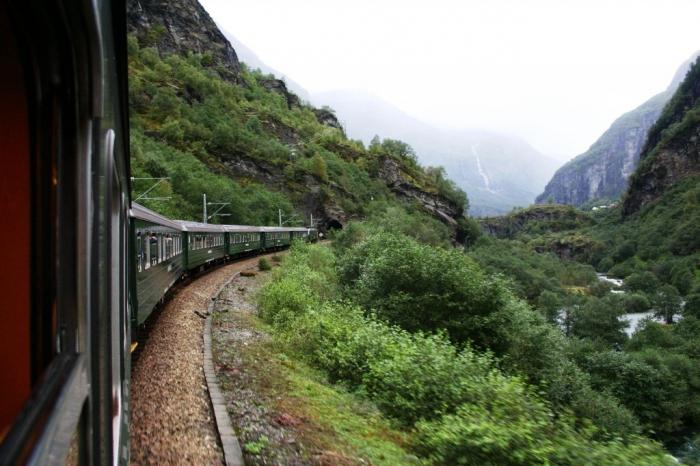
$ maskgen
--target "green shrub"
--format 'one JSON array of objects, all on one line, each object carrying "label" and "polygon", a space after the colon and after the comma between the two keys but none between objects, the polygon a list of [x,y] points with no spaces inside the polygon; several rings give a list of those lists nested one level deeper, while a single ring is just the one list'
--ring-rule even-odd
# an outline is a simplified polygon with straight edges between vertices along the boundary
[{"label": "green shrub", "polygon": [[267,271],[271,270],[272,267],[270,263],[265,257],[259,259],[258,264],[258,269],[261,271]]},{"label": "green shrub", "polygon": [[651,308],[651,304],[649,298],[643,294],[633,293],[623,295],[622,303],[624,307],[624,313],[638,313],[646,311]]},{"label": "green shrub", "polygon": [[[380,321],[357,305],[333,300],[338,294],[329,248],[299,244],[293,247],[289,258],[259,294],[261,313],[273,323],[279,338],[290,350],[326,373],[331,381],[343,383],[368,397],[386,414],[405,426],[417,425],[418,451],[437,464],[527,464],[540,463],[581,464],[586,450],[604,460],[638,454],[642,462],[648,457],[657,458],[659,451],[656,446],[630,436],[627,445],[597,442],[596,438],[605,436],[601,430],[575,427],[566,415],[566,406],[595,421],[609,432],[634,433],[634,420],[610,398],[591,390],[586,377],[565,355],[561,334],[523,304],[508,299],[502,312],[513,316],[502,336],[506,338],[508,353],[500,362],[489,355],[479,355],[467,345],[459,349],[444,336],[408,332]],[[503,374],[502,368],[515,367],[542,383],[548,398],[555,401],[550,405],[521,378]],[[364,273],[353,266],[351,261],[339,260],[345,274]],[[378,243],[371,246],[370,262],[377,260],[382,249]],[[551,406],[556,406],[559,421],[554,420]],[[358,251],[352,247],[347,254]]]},{"label": "green shrub", "polygon": [[476,404],[466,404],[459,407],[455,414],[447,415],[435,422],[422,422],[418,424],[418,451],[425,455],[433,465],[515,465],[552,464],[578,466],[583,465],[674,465],[674,460],[657,445],[641,437],[631,437],[623,441],[619,439],[601,440],[600,432],[590,427],[576,428],[576,422],[567,414],[559,416],[555,421],[546,406],[523,391],[523,387],[516,384],[509,384],[501,387],[504,392],[510,392],[510,396],[497,396],[490,403]]},{"label": "green shrub", "polygon": [[466,465],[519,465],[546,464],[555,451],[554,429],[550,419],[552,415],[544,404],[529,396],[523,386],[515,381],[498,385],[499,394],[486,402],[461,405],[454,414],[449,414],[434,422],[422,422],[417,425],[419,450],[435,464]]},{"label": "green shrub", "polygon": [[636,272],[631,274],[625,281],[625,287],[629,290],[635,292],[653,293],[659,287],[659,282],[656,276],[651,272],[646,271],[642,272]]},{"label": "green shrub", "polygon": [[492,321],[495,311],[502,307],[505,299],[503,286],[496,280],[486,276],[475,263],[456,250],[450,251],[419,244],[408,237],[387,233],[379,233],[371,236],[348,251],[340,260],[340,280],[346,285],[347,295],[365,309],[372,309],[378,317],[409,331],[430,331],[445,330],[453,341],[464,342],[469,340],[479,347],[498,346],[492,334],[498,324]]}]

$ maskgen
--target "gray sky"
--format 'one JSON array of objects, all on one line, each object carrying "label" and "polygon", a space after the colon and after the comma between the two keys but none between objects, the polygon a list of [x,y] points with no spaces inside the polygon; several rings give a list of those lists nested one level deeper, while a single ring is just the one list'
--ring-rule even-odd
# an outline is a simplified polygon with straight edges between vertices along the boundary
[{"label": "gray sky", "polygon": [[452,0],[409,1],[391,0],[245,0],[200,0],[215,21],[253,50],[267,65],[276,68],[313,93],[336,89],[360,89],[382,97],[413,116],[443,128],[469,128],[494,130],[518,135],[545,153],[568,159],[586,150],[614,119],[666,88],[678,66],[700,47],[700,0]]}]

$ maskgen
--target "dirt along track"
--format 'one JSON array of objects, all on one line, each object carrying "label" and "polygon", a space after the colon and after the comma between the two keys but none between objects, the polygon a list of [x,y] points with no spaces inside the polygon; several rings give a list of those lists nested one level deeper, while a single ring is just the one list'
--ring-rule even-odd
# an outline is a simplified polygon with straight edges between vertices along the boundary
[{"label": "dirt along track", "polygon": [[202,334],[205,320],[200,316],[206,314],[208,305],[212,297],[233,274],[257,266],[259,256],[228,264],[200,277],[179,289],[165,306],[150,331],[148,338],[132,370],[130,435],[131,439],[131,463],[137,465],[198,464],[223,464],[224,458],[218,439],[203,372],[203,347]]}]

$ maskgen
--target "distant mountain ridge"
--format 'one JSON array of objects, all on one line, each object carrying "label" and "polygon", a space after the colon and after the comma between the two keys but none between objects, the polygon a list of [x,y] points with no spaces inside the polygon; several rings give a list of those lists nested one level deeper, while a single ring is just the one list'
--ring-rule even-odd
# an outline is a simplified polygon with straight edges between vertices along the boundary
[{"label": "distant mountain ridge", "polygon": [[277,78],[283,80],[289,91],[294,93],[305,102],[310,102],[311,98],[309,92],[301,85],[283,73],[269,66],[259,58],[256,53],[243,43],[235,36],[219,26],[219,28],[235,50],[239,60],[247,65],[250,69],[259,69],[264,73],[272,74]]},{"label": "distant mountain ridge", "polygon": [[654,96],[635,109],[619,117],[601,137],[584,153],[569,161],[556,172],[541,194],[536,199],[537,203],[552,202],[577,206],[598,200],[617,200],[626,189],[628,180],[637,166],[641,152],[649,130],[656,121],[666,105],[684,78],[699,52],[697,52],[679,67],[666,90]]},{"label": "distant mountain ridge", "polygon": [[525,206],[532,202],[560,163],[540,153],[524,141],[516,137],[494,132],[472,130],[456,131],[442,131],[407,114],[383,99],[362,91],[339,90],[311,95],[315,105],[327,105],[337,110],[337,116],[349,136],[368,143],[375,134],[405,141],[414,148],[422,165],[444,166],[449,178],[468,193],[470,201],[470,214],[477,216],[496,215],[508,212],[514,207]]}]

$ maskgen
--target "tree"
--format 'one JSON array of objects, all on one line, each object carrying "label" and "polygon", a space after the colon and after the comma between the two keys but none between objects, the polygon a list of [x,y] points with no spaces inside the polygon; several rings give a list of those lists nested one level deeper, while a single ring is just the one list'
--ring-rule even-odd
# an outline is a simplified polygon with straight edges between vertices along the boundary
[{"label": "tree", "polygon": [[327,170],[327,165],[324,159],[317,153],[314,156],[312,160],[312,170],[315,175],[324,182],[328,182],[329,178]]},{"label": "tree", "polygon": [[653,301],[654,305],[655,316],[664,319],[667,324],[672,324],[674,316],[680,312],[682,300],[678,290],[672,285],[665,285],[660,287],[655,296]]},{"label": "tree", "polygon": [[684,295],[688,293],[692,285],[694,277],[692,272],[690,268],[683,264],[678,264],[672,268],[671,273],[671,284],[676,287],[679,292]]},{"label": "tree", "polygon": [[562,299],[560,295],[548,290],[544,290],[537,299],[537,307],[549,322],[556,323],[560,313],[562,310]]},{"label": "tree", "polygon": [[691,316],[700,319],[700,293],[695,293],[697,294],[692,294],[687,297],[685,304],[683,307],[683,313],[684,317],[689,317]]},{"label": "tree", "polygon": [[403,141],[386,138],[381,143],[381,149],[385,154],[393,157],[407,160],[413,163],[417,163],[417,157],[412,147]]},{"label": "tree", "polygon": [[656,276],[651,272],[646,271],[644,272],[636,272],[631,274],[625,281],[625,287],[631,291],[641,291],[647,293],[652,293],[659,287],[659,282]]},{"label": "tree", "polygon": [[374,154],[378,154],[381,150],[381,140],[378,135],[375,135],[371,140],[368,148],[370,152]]},{"label": "tree", "polygon": [[574,309],[571,318],[571,334],[583,338],[596,339],[604,341],[610,344],[620,344],[625,342],[627,338],[624,329],[628,323],[619,319],[621,313],[619,300],[612,296],[602,299],[594,297],[590,298],[584,305]]}]

